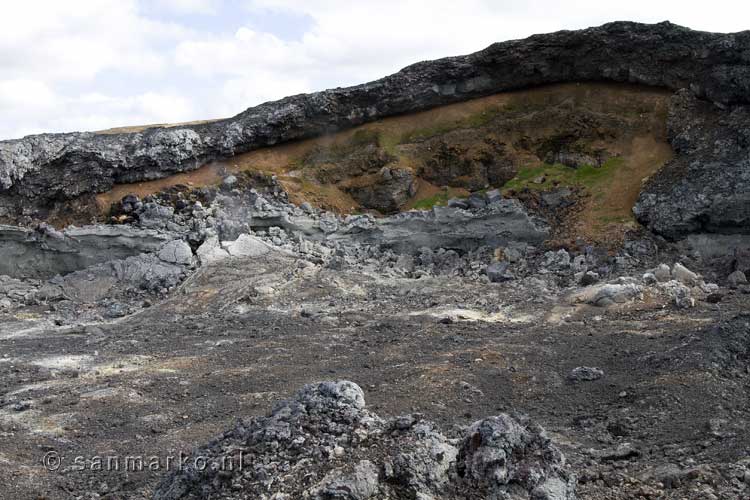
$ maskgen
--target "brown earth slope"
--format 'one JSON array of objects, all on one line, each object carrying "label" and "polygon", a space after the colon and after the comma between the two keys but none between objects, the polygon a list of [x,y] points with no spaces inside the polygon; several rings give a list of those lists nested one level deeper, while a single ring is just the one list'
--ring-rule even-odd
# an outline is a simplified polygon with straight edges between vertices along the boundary
[{"label": "brown earth slope", "polygon": [[217,185],[226,174],[259,173],[277,176],[295,203],[305,202],[344,214],[369,210],[385,213],[446,203],[449,197],[492,188],[505,188],[506,196],[571,188],[579,202],[574,214],[565,221],[570,236],[601,242],[634,226],[631,210],[644,179],[652,174],[673,155],[666,139],[665,122],[669,92],[645,87],[595,83],[555,85],[489,96],[418,113],[389,118],[327,136],[270,147],[237,156],[226,162],[208,164],[197,170],[153,181],[119,185],[110,191],[97,196],[97,204],[103,211],[127,194],[148,195],[179,183],[193,187]]}]

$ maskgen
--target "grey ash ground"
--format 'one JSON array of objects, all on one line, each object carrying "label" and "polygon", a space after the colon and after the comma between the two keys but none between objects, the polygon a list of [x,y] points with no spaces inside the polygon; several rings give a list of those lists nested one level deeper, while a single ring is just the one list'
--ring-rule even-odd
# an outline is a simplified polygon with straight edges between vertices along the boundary
[{"label": "grey ash ground", "polygon": [[[748,421],[750,322],[747,285],[728,281],[710,265],[647,239],[635,240],[616,257],[590,249],[575,255],[512,242],[505,246],[503,259],[514,279],[493,283],[485,275],[485,268],[497,255],[489,249],[467,253],[424,248],[408,256],[355,241],[303,239],[281,229],[256,229],[253,235],[239,233],[237,242],[215,246],[210,237],[185,266],[151,256],[129,257],[140,265],[152,259],[181,270],[171,291],[152,284],[162,278],[153,266],[121,279],[102,263],[49,282],[13,281],[18,299],[3,313],[0,418],[3,498],[150,498],[166,474],[162,471],[79,471],[70,462],[75,456],[165,456],[187,452],[234,427],[237,420],[263,414],[306,384],[326,380],[350,380],[362,387],[368,410],[385,419],[419,413],[415,420],[435,422],[436,432],[458,441],[475,420],[516,411],[540,424],[567,459],[564,472],[577,476],[579,498],[746,498],[750,487]],[[236,198],[220,196],[203,216],[207,226],[230,228],[228,211],[217,206],[258,207],[248,221],[312,219],[312,225],[351,234],[349,226],[362,223],[290,207],[272,196],[243,193]],[[49,450],[64,456],[60,470],[47,472],[40,461]],[[166,210],[162,222],[176,229],[186,221]],[[580,376],[579,366],[600,369],[600,376]],[[681,260],[686,266],[656,266],[660,259]],[[174,244],[160,257],[175,262]],[[460,211],[467,217],[484,217],[484,211]],[[317,480],[326,477],[325,465],[316,466]],[[88,301],[70,291],[89,289]],[[345,454],[357,453],[357,444],[348,443]],[[155,213],[154,206],[137,208],[143,214]],[[139,223],[158,225],[144,215]],[[134,287],[134,274],[146,281]],[[95,297],[104,282],[105,297]],[[600,283],[579,285],[583,278]]]}]

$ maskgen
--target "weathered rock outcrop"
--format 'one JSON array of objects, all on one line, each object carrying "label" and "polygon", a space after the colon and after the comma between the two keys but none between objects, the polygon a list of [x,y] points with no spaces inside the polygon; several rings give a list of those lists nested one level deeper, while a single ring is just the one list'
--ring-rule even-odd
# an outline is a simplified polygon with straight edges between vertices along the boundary
[{"label": "weathered rock outcrop", "polygon": [[630,82],[675,89],[687,88],[697,96],[725,106],[750,102],[750,33],[716,34],[694,31],[668,23],[652,25],[620,22],[578,31],[564,31],[500,43],[474,54],[415,64],[391,76],[368,84],[291,97],[254,107],[230,119],[199,125],[152,129],[132,134],[99,135],[90,133],[44,134],[0,143],[0,213],[14,214],[21,201],[30,212],[85,193],[105,191],[115,184],[156,178],[195,168],[204,163],[261,147],[324,133],[392,115],[411,112],[498,92],[557,82],[584,81]]},{"label": "weathered rock outcrop", "polygon": [[[331,213],[309,214],[292,205],[261,197],[250,207],[237,205],[235,201],[221,197],[221,201],[231,208],[216,216],[218,226],[232,226],[232,221],[240,219],[247,229],[262,231],[276,227],[307,240],[341,246],[356,245],[376,246],[402,253],[413,254],[425,247],[433,250],[448,249],[464,252],[471,251],[483,246],[493,247],[504,246],[512,241],[537,246],[550,236],[550,228],[546,221],[529,213],[522,203],[514,199],[497,199],[480,209],[470,210],[448,207],[436,207],[428,211],[411,211],[380,218],[364,215],[337,216]],[[227,240],[238,235],[221,235]],[[208,252],[211,245],[207,245],[203,251]],[[215,246],[220,246],[217,239]]]},{"label": "weathered rock outcrop", "polygon": [[171,239],[170,233],[127,226],[107,226],[71,227],[63,231],[57,231],[47,226],[34,229],[0,225],[0,275],[19,277],[48,278],[57,274],[65,274],[97,264],[156,251]]},{"label": "weathered rock outcrop", "polygon": [[363,185],[353,185],[347,189],[351,196],[364,206],[378,210],[384,213],[396,212],[416,191],[416,183],[413,175],[409,170],[384,167],[378,174],[368,177],[375,177]]},{"label": "weathered rock outcrop", "polygon": [[478,421],[466,430],[458,442],[446,438],[433,424],[414,414],[385,420],[366,409],[363,391],[355,383],[343,381],[307,385],[293,399],[279,404],[268,417],[255,418],[242,423],[199,450],[184,462],[185,467],[165,478],[153,498],[159,500],[212,498],[337,499],[359,500],[372,499],[467,499],[471,498],[506,499],[575,500],[575,478],[564,466],[565,458],[546,436],[544,430],[524,417],[504,414]]},{"label": "weathered rock outcrop", "polygon": [[498,247],[506,245],[510,242],[522,242],[534,245],[542,243],[549,235],[549,228],[543,220],[530,215],[518,200],[501,200],[485,208],[474,212],[448,207],[435,207],[432,211],[420,212],[408,212],[381,219],[368,219],[360,224],[351,224],[334,234],[329,235],[329,239],[344,241],[356,241],[367,244],[377,244],[401,253],[412,253],[423,247],[434,249],[444,248],[466,252],[482,246]]},{"label": "weathered rock outcrop", "polygon": [[700,100],[684,89],[673,96],[668,119],[669,140],[678,155],[648,181],[633,209],[639,220],[654,231],[671,238],[678,238],[691,233],[750,233],[750,106],[740,105],[725,109]]},{"label": "weathered rock outcrop", "polygon": [[504,246],[513,241],[537,246],[549,237],[550,229],[546,221],[529,213],[519,201],[514,199],[496,200],[480,210],[466,210],[450,207],[436,207],[428,211],[411,211],[380,218],[364,215],[337,217],[329,213],[322,217],[296,214],[283,205],[247,210],[245,217],[250,227],[255,230],[276,226],[314,241],[345,245],[357,244],[378,246],[400,253],[414,254],[421,248],[454,250],[465,252],[484,246],[493,247]]}]

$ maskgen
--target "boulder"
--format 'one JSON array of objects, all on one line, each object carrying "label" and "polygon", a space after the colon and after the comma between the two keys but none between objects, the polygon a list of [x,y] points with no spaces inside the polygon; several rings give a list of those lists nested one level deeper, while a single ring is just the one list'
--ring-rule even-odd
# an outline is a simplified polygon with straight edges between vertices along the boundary
[{"label": "boulder", "polygon": [[197,250],[196,254],[203,266],[216,263],[227,258],[230,256],[229,252],[222,247],[220,242],[218,236],[211,236],[205,240]]},{"label": "boulder", "polygon": [[472,193],[467,200],[469,207],[476,210],[484,208],[487,204],[486,198],[483,194],[479,193]]},{"label": "boulder", "polygon": [[238,182],[238,180],[236,176],[232,175],[227,175],[229,176],[224,177],[222,181],[222,187],[229,189],[233,188]]},{"label": "boulder", "polygon": [[672,277],[676,280],[684,284],[691,286],[696,285],[698,282],[699,278],[697,274],[691,271],[681,264],[676,262],[672,269]]},{"label": "boulder", "polygon": [[224,242],[223,246],[231,257],[257,257],[265,254],[271,251],[271,247],[261,239],[247,234],[241,234],[235,241],[229,242]]},{"label": "boulder", "polygon": [[498,202],[503,198],[500,190],[498,189],[493,189],[486,192],[486,199],[488,204],[492,204]]},{"label": "boulder", "polygon": [[486,267],[486,274],[490,281],[491,282],[501,282],[513,280],[515,278],[513,274],[508,270],[509,265],[508,262],[495,262]]},{"label": "boulder", "polygon": [[456,198],[452,198],[448,200],[447,205],[450,208],[468,209],[470,205],[466,199]]},{"label": "boulder", "polygon": [[324,477],[312,493],[312,498],[319,500],[344,499],[351,500],[364,500],[375,498],[378,492],[379,470],[370,460],[363,460],[355,464],[351,472],[346,472],[339,469],[333,470]]},{"label": "boulder", "polygon": [[391,498],[435,499],[486,498],[574,500],[576,479],[565,467],[565,459],[540,426],[521,415],[502,414],[475,422],[454,441],[445,437],[434,424],[417,415],[405,415],[386,420],[367,409],[362,389],[351,381],[313,383],[304,387],[292,399],[278,403],[269,415],[247,419],[198,449],[178,468],[164,477],[154,493],[153,500],[175,500],[195,498],[256,498],[329,500],[336,499],[357,500]]},{"label": "boulder", "polygon": [[[524,418],[514,418],[508,415],[500,415],[482,420],[471,425],[467,431],[459,452],[456,466],[461,482],[484,495],[476,498],[534,498],[550,500],[575,500],[575,478],[564,469],[564,457],[550,442],[544,431]],[[473,498],[467,494],[464,498]]]},{"label": "boulder", "polygon": [[664,291],[673,303],[675,305],[679,308],[691,308],[695,306],[695,300],[692,296],[691,288],[679,281],[675,280],[670,281],[662,284],[660,286]]},{"label": "boulder", "polygon": [[589,286],[571,294],[568,299],[572,304],[579,303],[584,303],[600,307],[605,307],[617,304],[621,304],[641,297],[642,293],[642,288],[634,283],[605,283],[596,285]]},{"label": "boulder", "polygon": [[582,275],[578,283],[583,286],[587,286],[592,285],[598,282],[600,278],[598,273],[591,271],[585,271]]},{"label": "boulder", "polygon": [[727,278],[727,282],[730,287],[735,288],[748,282],[747,278],[744,272],[739,270],[736,270],[730,274]]},{"label": "boulder", "polygon": [[569,253],[564,248],[557,251],[549,251],[544,254],[544,260],[542,264],[543,267],[548,269],[557,271],[569,269],[571,264],[571,258]]},{"label": "boulder", "polygon": [[585,272],[588,268],[588,264],[585,255],[578,255],[574,257],[571,263],[571,268],[574,273]]},{"label": "boulder", "polygon": [[666,282],[670,280],[672,275],[670,267],[666,264],[661,263],[651,272],[659,282]]},{"label": "boulder", "polygon": [[183,240],[174,240],[164,245],[159,251],[157,255],[163,261],[176,264],[191,265],[194,260],[191,247]]},{"label": "boulder", "polygon": [[524,250],[522,246],[516,245],[498,248],[495,252],[495,255],[498,260],[503,260],[512,263],[520,262],[524,260]]},{"label": "boulder", "polygon": [[568,375],[568,379],[572,381],[594,381],[599,379],[604,376],[604,371],[598,368],[584,366],[580,366],[573,369]]}]

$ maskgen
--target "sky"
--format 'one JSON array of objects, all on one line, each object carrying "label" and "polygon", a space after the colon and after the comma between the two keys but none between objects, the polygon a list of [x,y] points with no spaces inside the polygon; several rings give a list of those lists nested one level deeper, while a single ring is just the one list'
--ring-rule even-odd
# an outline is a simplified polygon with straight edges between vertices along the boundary
[{"label": "sky", "polygon": [[577,29],[617,20],[649,22],[669,21],[701,30],[731,32],[750,29],[750,2],[715,0],[709,4],[682,0],[607,2],[600,0],[567,1],[445,0],[121,0],[4,0],[0,23],[0,140],[37,133],[97,130],[119,126],[177,122],[232,116],[251,106],[290,95],[365,82],[387,75],[417,61],[474,52],[492,43],[560,29]]}]

